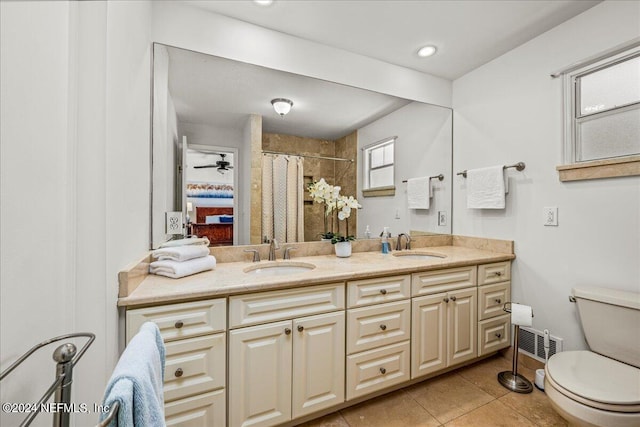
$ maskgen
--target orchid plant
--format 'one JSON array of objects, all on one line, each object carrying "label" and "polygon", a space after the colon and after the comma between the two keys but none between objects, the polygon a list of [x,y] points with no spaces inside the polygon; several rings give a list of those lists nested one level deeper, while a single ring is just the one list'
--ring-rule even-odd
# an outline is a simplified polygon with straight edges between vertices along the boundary
[{"label": "orchid plant", "polygon": [[[349,235],[348,226],[348,218],[350,217],[352,209],[357,209],[362,207],[353,196],[348,196],[340,195],[341,187],[328,184],[323,177],[318,181],[308,185],[308,190],[315,203],[325,203],[325,209],[324,220],[325,230],[321,238],[331,239],[333,243],[355,240],[355,236]],[[327,224],[330,215],[333,211],[337,211],[337,217],[339,221],[346,220],[346,237],[328,230]]]}]

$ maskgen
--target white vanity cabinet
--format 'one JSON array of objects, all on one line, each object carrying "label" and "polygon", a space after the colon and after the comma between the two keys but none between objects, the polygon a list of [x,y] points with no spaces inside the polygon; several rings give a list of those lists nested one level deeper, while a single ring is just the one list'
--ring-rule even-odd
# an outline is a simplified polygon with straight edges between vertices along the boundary
[{"label": "white vanity cabinet", "polygon": [[[344,399],[345,316],[344,307],[344,284],[339,283],[281,291],[242,295],[230,298],[229,305],[237,309],[235,315],[230,312],[231,326],[236,328],[229,332],[229,426],[273,426],[342,403]],[[256,322],[266,318],[277,321],[245,327],[239,325]],[[311,314],[315,312],[320,314],[291,318],[296,314]],[[328,313],[321,313],[328,310],[334,310]]]},{"label": "white vanity cabinet", "polygon": [[346,395],[347,401],[403,382],[410,379],[410,349],[411,327],[410,275],[404,275],[347,282],[348,305],[347,316],[347,355],[346,362],[347,368]]},{"label": "white vanity cabinet", "polygon": [[226,419],[226,298],[129,310],[126,313],[126,343],[130,341],[143,323],[150,321],[157,324],[164,341],[166,350],[165,377],[163,390],[165,403],[165,419],[168,426],[204,425],[211,426],[225,426]]},{"label": "white vanity cabinet", "polygon": [[482,356],[510,346],[510,332],[511,328],[510,315],[503,310],[504,304],[510,301],[510,283],[511,261],[495,263],[478,266],[478,294],[479,298],[478,305],[478,355]]},{"label": "white vanity cabinet", "polygon": [[476,266],[412,274],[412,288],[414,295],[424,295],[412,298],[412,327],[411,378],[417,378],[472,359],[477,357],[476,345],[477,323],[476,313],[477,307]]}]

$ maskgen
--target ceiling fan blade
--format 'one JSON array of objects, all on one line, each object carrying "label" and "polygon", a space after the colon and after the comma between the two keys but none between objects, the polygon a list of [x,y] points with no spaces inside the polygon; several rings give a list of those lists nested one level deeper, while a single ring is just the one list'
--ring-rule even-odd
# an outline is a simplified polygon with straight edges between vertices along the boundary
[{"label": "ceiling fan blade", "polygon": [[207,168],[213,168],[218,167],[218,164],[213,165],[213,164],[209,165],[206,165],[194,166],[193,165],[194,169]]}]

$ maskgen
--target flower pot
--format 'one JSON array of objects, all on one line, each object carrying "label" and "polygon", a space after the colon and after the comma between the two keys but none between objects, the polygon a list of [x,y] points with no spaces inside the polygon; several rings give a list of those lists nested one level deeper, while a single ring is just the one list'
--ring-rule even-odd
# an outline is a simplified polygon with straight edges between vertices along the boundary
[{"label": "flower pot", "polygon": [[352,248],[351,241],[347,241],[345,242],[339,242],[335,244],[335,252],[337,257],[350,257],[352,252]]}]

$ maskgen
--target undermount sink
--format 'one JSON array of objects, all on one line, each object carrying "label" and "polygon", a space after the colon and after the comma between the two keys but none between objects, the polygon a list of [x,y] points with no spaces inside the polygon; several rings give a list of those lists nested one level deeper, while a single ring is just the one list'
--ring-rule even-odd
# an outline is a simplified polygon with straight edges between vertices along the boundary
[{"label": "undermount sink", "polygon": [[399,257],[406,259],[425,260],[446,258],[446,255],[431,252],[419,251],[412,251],[399,251],[393,252],[392,256]]},{"label": "undermount sink", "polygon": [[267,263],[261,263],[244,269],[244,272],[248,274],[263,276],[263,277],[270,276],[277,276],[301,273],[309,271],[315,268],[315,265],[309,263],[297,262],[269,262]]}]

